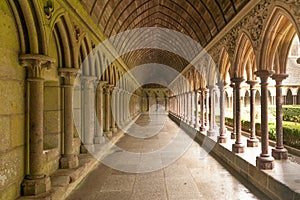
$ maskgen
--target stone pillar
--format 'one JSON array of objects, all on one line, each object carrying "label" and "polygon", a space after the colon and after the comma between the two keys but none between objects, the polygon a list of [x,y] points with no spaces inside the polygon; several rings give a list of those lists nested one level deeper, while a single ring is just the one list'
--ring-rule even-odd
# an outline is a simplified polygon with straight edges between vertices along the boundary
[{"label": "stone pillar", "polygon": [[116,95],[113,99],[112,97],[114,89],[114,86],[112,86],[110,91],[110,95],[111,103],[110,110],[111,114],[110,112],[111,120],[111,129],[112,133],[117,133],[118,129],[117,130],[115,116],[117,115],[116,110]]},{"label": "stone pillar", "polygon": [[110,130],[111,116],[111,103],[110,98],[111,100],[110,92],[111,94],[112,85],[107,84],[107,86],[106,84],[104,88],[105,104],[105,117],[104,130],[104,134],[108,137],[112,137],[112,131]]},{"label": "stone pillar", "polygon": [[189,121],[189,108],[190,104],[189,106],[190,103],[189,98],[189,94],[187,91],[185,94],[185,121],[188,125]]},{"label": "stone pillar", "polygon": [[205,101],[206,113],[205,126],[208,126],[209,116],[209,111],[210,113],[209,106],[209,90],[205,90]]},{"label": "stone pillar", "polygon": [[194,93],[195,93],[194,96],[195,112],[194,123],[194,128],[197,129],[198,129],[199,125],[199,116],[198,112],[199,112],[198,108],[199,94],[198,90],[195,90]]},{"label": "stone pillar", "polygon": [[165,111],[168,111],[168,103],[167,96],[165,96]]},{"label": "stone pillar", "polygon": [[99,81],[98,84],[97,88],[96,101],[96,112],[97,116],[96,116],[98,121],[99,127],[95,135],[94,142],[96,144],[100,144],[104,142],[103,132],[104,124],[104,106],[103,89],[107,83],[108,82],[103,81]]},{"label": "stone pillar", "polygon": [[218,139],[218,143],[226,143],[227,141],[225,125],[225,113],[224,96],[224,83],[220,81],[218,84],[218,85],[220,92],[220,100],[219,98],[220,104],[220,122],[219,135],[217,139]]},{"label": "stone pillar", "polygon": [[190,111],[190,115],[189,124],[194,127],[194,93],[192,90],[190,93],[189,91],[190,104],[190,108],[189,106]]},{"label": "stone pillar", "polygon": [[209,130],[207,132],[207,136],[214,136],[215,133],[214,128],[215,128],[214,125],[214,120],[215,116],[214,109],[214,86],[208,86],[209,92],[209,99],[210,97],[209,106]]},{"label": "stone pillar", "polygon": [[201,124],[200,131],[204,131],[206,130],[205,126],[205,122],[204,117],[205,119],[204,112],[205,96],[207,92],[207,90],[202,88],[201,90],[200,97],[201,97],[200,102],[200,118]]},{"label": "stone pillar", "polygon": [[74,153],[73,144],[74,127],[73,110],[73,102],[74,82],[75,80],[77,75],[78,69],[72,68],[60,68],[59,71],[61,77],[63,77],[63,83],[62,88],[63,86],[64,102],[63,118],[64,122],[64,124],[63,122],[64,127],[62,142],[63,140],[62,150],[62,156],[60,160],[60,168],[65,169],[75,168],[77,167],[79,163],[77,155]]},{"label": "stone pillar", "polygon": [[81,153],[87,153],[88,151],[93,152],[94,150],[94,143],[95,123],[95,114],[94,116],[95,108],[95,82],[97,78],[93,76],[82,76],[81,78],[82,82],[83,106],[82,105],[83,119],[83,135],[81,139],[83,140],[83,146],[81,146]]},{"label": "stone pillar", "polygon": [[236,113],[236,91],[235,84],[232,82],[230,86],[233,88],[232,104],[233,116],[233,130],[231,134],[231,139],[236,139],[236,117],[235,119]]},{"label": "stone pillar", "polygon": [[246,83],[250,85],[250,115],[251,131],[250,138],[247,139],[247,147],[258,147],[259,141],[256,137],[255,120],[255,97],[256,89],[253,87],[259,82],[255,80],[248,80]]},{"label": "stone pillar", "polygon": [[236,95],[236,117],[235,115],[236,123],[236,140],[234,144],[232,146],[232,151],[235,153],[243,153],[245,149],[244,145],[242,144],[241,137],[241,112],[240,89],[240,84],[245,80],[242,78],[234,78],[231,80],[235,83]]},{"label": "stone pillar", "polygon": [[269,147],[268,126],[268,79],[273,73],[273,71],[265,70],[261,70],[254,73],[261,79],[261,132],[261,145],[262,153],[256,159],[256,166],[260,169],[273,169],[274,167],[274,159],[271,155],[270,157],[268,146]]},{"label": "stone pillar", "polygon": [[28,109],[29,115],[29,171],[22,183],[22,191],[23,195],[27,196],[36,195],[47,192],[51,189],[51,185],[50,178],[44,174],[43,167],[44,166],[43,159],[43,132],[44,124],[43,126],[44,98],[44,73],[45,69],[49,69],[52,65],[54,63],[54,59],[43,55],[32,55],[29,54],[25,55],[20,56],[21,65],[28,68],[28,72],[27,79],[29,87],[29,107]]},{"label": "stone pillar", "polygon": [[288,151],[284,148],[283,141],[283,134],[282,121],[283,117],[282,108],[282,81],[288,77],[288,75],[286,74],[275,74],[271,77],[276,81],[276,145],[275,149],[272,149],[272,155],[274,158],[279,160],[284,159],[288,159]]}]

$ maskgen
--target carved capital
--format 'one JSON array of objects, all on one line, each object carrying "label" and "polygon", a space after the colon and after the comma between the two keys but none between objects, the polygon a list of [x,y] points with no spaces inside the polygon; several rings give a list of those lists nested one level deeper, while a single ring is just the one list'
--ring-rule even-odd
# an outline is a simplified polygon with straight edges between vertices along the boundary
[{"label": "carved capital", "polygon": [[66,85],[73,86],[76,79],[78,73],[78,69],[72,68],[59,68],[59,74],[64,80],[64,85]]},{"label": "carved capital", "polygon": [[44,79],[44,73],[45,69],[48,70],[52,68],[55,61],[55,59],[44,55],[29,54],[25,54],[20,56],[20,64],[24,67],[28,68],[28,75],[27,73],[28,78]]}]

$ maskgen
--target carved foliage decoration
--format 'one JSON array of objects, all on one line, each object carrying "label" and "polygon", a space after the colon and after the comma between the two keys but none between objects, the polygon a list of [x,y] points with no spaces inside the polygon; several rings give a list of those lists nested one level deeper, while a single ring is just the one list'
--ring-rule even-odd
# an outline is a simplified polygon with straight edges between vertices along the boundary
[{"label": "carved foliage decoration", "polygon": [[52,16],[54,11],[54,5],[53,0],[43,0],[44,4],[44,11],[47,19],[51,19]]},{"label": "carved foliage decoration", "polygon": [[284,0],[284,4],[285,2],[289,7],[289,11],[291,11],[293,15],[294,16],[295,16],[299,23],[300,21],[300,0]]},{"label": "carved foliage decoration", "polygon": [[261,37],[262,32],[266,23],[269,13],[270,15],[271,0],[264,0],[259,3],[259,4],[255,6],[253,10],[250,11],[250,12],[240,23],[242,27],[246,28],[246,29],[250,34],[251,39],[255,47],[253,48],[256,48],[257,47]]}]

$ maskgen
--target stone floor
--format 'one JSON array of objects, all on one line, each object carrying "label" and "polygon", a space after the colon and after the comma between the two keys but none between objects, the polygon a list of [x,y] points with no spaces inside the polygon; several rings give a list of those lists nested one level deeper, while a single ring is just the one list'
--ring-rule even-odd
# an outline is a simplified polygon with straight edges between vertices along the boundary
[{"label": "stone floor", "polygon": [[[104,162],[112,167],[101,164],[85,178],[82,182],[71,194],[67,200],[102,200],[106,199],[125,200],[130,199],[134,200],[147,199],[151,200],[168,199],[173,200],[209,199],[228,199],[232,200],[266,199],[266,197],[261,194],[250,186],[245,186],[243,180],[234,176],[221,165],[212,157],[205,152],[199,145],[190,138],[189,140],[181,129],[164,114],[150,116],[142,115],[136,122],[137,126],[131,127],[128,132],[117,144],[119,149],[112,152]],[[122,158],[121,153],[126,151],[134,153],[134,157]],[[176,162],[169,164],[173,159]],[[123,170],[127,172],[119,171]]]}]

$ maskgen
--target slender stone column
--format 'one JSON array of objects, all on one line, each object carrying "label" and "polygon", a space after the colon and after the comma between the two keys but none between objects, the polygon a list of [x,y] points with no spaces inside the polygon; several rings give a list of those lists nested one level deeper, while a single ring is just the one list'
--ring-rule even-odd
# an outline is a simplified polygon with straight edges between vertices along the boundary
[{"label": "slender stone column", "polygon": [[98,121],[99,127],[95,135],[94,142],[96,144],[100,144],[104,142],[103,132],[104,124],[104,102],[103,93],[104,93],[103,89],[107,83],[106,81],[99,81],[98,84],[97,88],[96,101],[96,112],[97,116],[96,116]]},{"label": "slender stone column", "polygon": [[255,80],[248,80],[246,83],[250,85],[250,115],[251,131],[250,138],[247,139],[247,147],[258,147],[259,141],[256,136],[255,123],[255,95],[256,89],[253,87],[259,82]]},{"label": "slender stone column", "polygon": [[206,113],[205,126],[208,126],[209,116],[209,111],[210,113],[209,106],[209,89],[207,90],[205,90],[205,101]]},{"label": "slender stone column", "polygon": [[261,70],[254,73],[261,79],[261,84],[260,82],[261,88],[261,145],[262,153],[256,159],[256,166],[260,169],[273,169],[274,167],[274,159],[271,155],[270,157],[268,146],[269,148],[268,121],[268,78],[274,73],[273,71],[265,70]]},{"label": "slender stone column", "polygon": [[189,98],[189,94],[187,91],[185,94],[185,121],[188,125],[189,121],[189,105],[190,107],[189,102],[190,104]]},{"label": "slender stone column", "polygon": [[166,95],[165,98],[165,111],[168,111],[168,100]]},{"label": "slender stone column", "polygon": [[21,65],[28,68],[28,72],[27,79],[29,86],[29,145],[29,172],[26,176],[22,183],[22,193],[26,196],[37,195],[48,191],[51,189],[51,185],[50,178],[44,174],[43,151],[43,130],[44,126],[43,122],[44,106],[44,73],[45,69],[50,69],[54,63],[54,59],[43,55],[32,55],[29,54],[25,55],[20,56]]},{"label": "slender stone column", "polygon": [[104,134],[108,137],[112,137],[112,131],[110,130],[111,116],[111,107],[110,94],[112,87],[112,85],[107,84],[107,86],[106,84],[104,88],[105,102],[105,117],[104,130]]},{"label": "slender stone column", "polygon": [[82,109],[83,115],[83,136],[82,141],[83,139],[83,144],[81,147],[81,153],[93,152],[94,150],[94,144],[95,124],[95,114],[94,116],[95,108],[95,81],[98,79],[94,76],[83,76],[81,77],[82,83],[83,105]]},{"label": "slender stone column", "polygon": [[245,80],[242,78],[234,78],[231,80],[235,83],[236,95],[236,117],[235,115],[236,123],[236,140],[234,144],[232,146],[232,151],[235,153],[243,153],[245,149],[244,145],[242,144],[241,137],[241,104],[240,97],[240,84]]},{"label": "slender stone column", "polygon": [[111,107],[110,106],[111,114],[110,112],[111,119],[111,129],[112,133],[117,133],[118,130],[116,126],[116,122],[115,117],[117,113],[116,112],[116,95],[113,99],[112,97],[114,88],[114,86],[112,86],[110,91]]},{"label": "slender stone column", "polygon": [[195,112],[194,123],[194,128],[197,129],[198,129],[199,125],[199,119],[198,115],[199,117],[198,112],[199,112],[198,108],[199,94],[198,90],[195,90],[194,93],[195,93],[194,96]]},{"label": "slender stone column", "polygon": [[64,117],[64,126],[63,137],[62,156],[60,160],[60,168],[66,169],[75,168],[78,166],[79,162],[78,163],[78,158],[76,154],[74,154],[73,143],[74,128],[73,113],[73,101],[74,83],[78,70],[79,69],[69,68],[60,68],[59,71],[61,77],[63,77],[63,82],[64,106],[64,111],[63,109]]},{"label": "slender stone column", "polygon": [[214,127],[215,129],[214,124],[214,120],[215,116],[214,109],[214,86],[208,86],[209,92],[209,99],[210,97],[209,105],[209,130],[207,132],[207,136],[214,136],[215,132]]},{"label": "slender stone column", "polygon": [[225,125],[225,114],[224,97],[224,83],[220,81],[217,85],[218,85],[220,92],[220,100],[219,98],[220,104],[220,126],[219,130],[218,143],[226,143],[227,141]]},{"label": "slender stone column", "polygon": [[201,89],[200,98],[201,96],[200,103],[200,117],[201,125],[200,130],[201,132],[206,130],[205,123],[204,117],[205,119],[204,112],[205,96],[207,92],[208,91],[204,88]]},{"label": "slender stone column", "polygon": [[288,159],[288,151],[284,148],[283,141],[283,134],[282,121],[283,117],[282,108],[282,81],[288,77],[288,75],[286,74],[275,74],[271,77],[276,81],[276,145],[275,149],[272,149],[272,155],[274,158],[279,160],[284,159]]},{"label": "slender stone column", "polygon": [[233,88],[232,106],[233,114],[233,130],[231,134],[231,139],[236,139],[236,116],[235,118],[236,114],[236,91],[235,84],[232,82],[230,86]]}]

